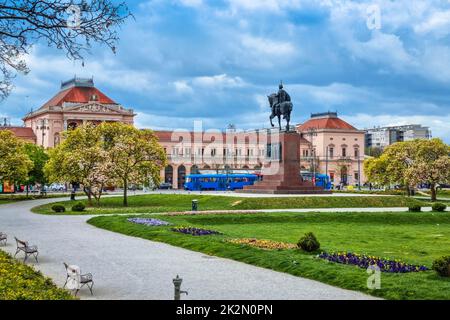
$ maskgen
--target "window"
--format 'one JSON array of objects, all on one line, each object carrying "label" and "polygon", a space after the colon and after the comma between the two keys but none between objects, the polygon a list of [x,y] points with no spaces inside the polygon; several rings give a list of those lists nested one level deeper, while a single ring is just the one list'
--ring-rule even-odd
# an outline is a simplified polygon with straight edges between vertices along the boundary
[{"label": "window", "polygon": [[342,149],[342,157],[346,157],[347,156],[346,149],[344,146]]},{"label": "window", "polygon": [[354,150],[354,157],[357,158],[359,157],[359,150],[360,149],[356,148]]},{"label": "window", "polygon": [[355,183],[356,182],[360,181],[359,180],[359,172],[354,172]]},{"label": "window", "polygon": [[334,157],[334,149],[335,148],[331,147],[329,149],[329,157],[332,158]]}]

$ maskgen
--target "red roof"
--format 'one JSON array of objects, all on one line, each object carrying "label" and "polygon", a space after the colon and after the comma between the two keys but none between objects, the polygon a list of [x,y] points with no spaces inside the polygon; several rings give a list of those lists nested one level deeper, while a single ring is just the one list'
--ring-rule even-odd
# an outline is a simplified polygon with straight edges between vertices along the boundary
[{"label": "red roof", "polygon": [[321,118],[312,118],[297,127],[298,131],[306,131],[311,128],[316,129],[326,129],[349,130],[357,130],[357,129],[348,123],[339,118],[335,117],[325,117]]},{"label": "red roof", "polygon": [[81,87],[75,86],[62,91],[61,91],[46,103],[42,107],[42,108],[50,106],[62,106],[63,102],[82,103],[87,103],[93,100],[93,96],[96,95],[98,102],[102,104],[118,104],[108,97],[95,87]]},{"label": "red roof", "polygon": [[0,127],[0,130],[8,130],[14,133],[16,137],[26,140],[33,141],[31,142],[36,142],[36,136],[32,129],[33,128],[25,127]]}]

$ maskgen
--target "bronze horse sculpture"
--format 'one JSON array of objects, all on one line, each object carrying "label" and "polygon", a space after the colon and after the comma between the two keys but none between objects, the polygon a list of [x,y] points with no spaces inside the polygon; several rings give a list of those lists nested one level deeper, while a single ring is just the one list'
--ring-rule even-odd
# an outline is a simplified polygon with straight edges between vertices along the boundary
[{"label": "bronze horse sculpture", "polygon": [[286,131],[289,131],[290,116],[293,109],[293,105],[289,97],[289,101],[284,101],[280,103],[279,100],[279,95],[274,93],[270,95],[269,94],[268,98],[272,112],[270,116],[270,122],[273,128],[275,126],[272,121],[275,117],[278,117],[279,129],[282,130],[281,123],[281,116],[285,119],[287,123],[286,127]]}]

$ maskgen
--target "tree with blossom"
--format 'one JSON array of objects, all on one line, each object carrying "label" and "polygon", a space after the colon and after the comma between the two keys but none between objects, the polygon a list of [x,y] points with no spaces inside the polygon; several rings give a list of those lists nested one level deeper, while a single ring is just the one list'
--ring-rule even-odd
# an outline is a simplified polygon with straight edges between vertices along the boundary
[{"label": "tree with blossom", "polygon": [[418,185],[423,184],[429,185],[431,193],[431,197],[432,201],[436,201],[436,187],[440,184],[446,184],[450,183],[450,147],[441,140],[437,139],[426,140],[424,139],[417,139],[410,141],[396,143],[386,148],[383,153],[379,158],[372,158],[365,161],[364,168],[369,181],[385,185],[398,184],[407,188],[408,193]]},{"label": "tree with blossom", "polygon": [[92,206],[94,198],[98,205],[100,201],[104,187],[112,182],[111,177],[112,163],[110,160],[109,153],[103,148],[103,140],[99,130],[94,126],[89,124],[72,130],[67,131],[63,134],[64,138],[63,142],[55,148],[49,151],[50,158],[45,167],[45,171],[47,176],[51,182],[71,182],[81,184],[88,198],[88,204]]},{"label": "tree with blossom", "polygon": [[104,144],[104,148],[109,154],[109,160],[112,164],[111,177],[117,183],[123,186],[124,193],[123,200],[123,205],[128,207],[128,187],[132,184],[141,184],[145,183],[151,179],[155,184],[159,184],[160,180],[160,170],[166,166],[167,161],[165,153],[157,138],[151,130],[140,130],[130,125],[119,123],[103,123],[98,128],[103,138]]},{"label": "tree with blossom", "polygon": [[431,201],[437,201],[437,191],[436,189],[439,184],[446,184],[450,183],[450,159],[449,155],[450,151],[450,147],[442,142],[440,139],[434,139],[430,140],[417,140],[415,143],[415,157],[412,159],[411,164],[405,173],[405,177],[413,185],[424,184],[429,185],[431,194]]}]

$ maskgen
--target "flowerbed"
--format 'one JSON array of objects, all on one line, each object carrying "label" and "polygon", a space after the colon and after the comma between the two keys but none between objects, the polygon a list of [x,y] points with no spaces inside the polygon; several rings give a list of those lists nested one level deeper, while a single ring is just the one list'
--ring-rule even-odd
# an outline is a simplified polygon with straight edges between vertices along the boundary
[{"label": "flowerbed", "polygon": [[425,271],[430,270],[425,266],[413,265],[409,264],[396,260],[383,259],[378,257],[373,256],[369,256],[352,253],[342,252],[344,253],[322,253],[318,256],[321,258],[333,262],[344,264],[355,265],[361,268],[367,268],[370,266],[375,265],[379,267],[381,272],[396,273],[403,273]]},{"label": "flowerbed", "polygon": [[0,250],[0,300],[69,300],[74,299],[69,292],[62,289],[57,288],[49,278],[44,277],[41,273],[26,265],[16,261],[9,255]]},{"label": "flowerbed", "polygon": [[181,233],[185,234],[189,234],[195,236],[217,235],[221,234],[222,233],[212,230],[210,230],[192,227],[176,227],[178,228],[173,228],[171,229],[172,231]]},{"label": "flowerbed", "polygon": [[295,244],[286,243],[273,241],[269,240],[263,240],[251,238],[244,238],[242,239],[232,239],[227,241],[231,243],[246,245],[259,248],[262,249],[270,250],[274,250],[293,249],[297,247]]},{"label": "flowerbed", "polygon": [[162,220],[150,218],[130,218],[126,220],[128,221],[136,224],[140,224],[148,226],[165,226],[170,225],[170,223]]}]

